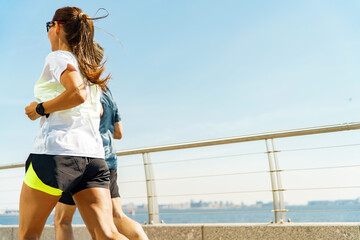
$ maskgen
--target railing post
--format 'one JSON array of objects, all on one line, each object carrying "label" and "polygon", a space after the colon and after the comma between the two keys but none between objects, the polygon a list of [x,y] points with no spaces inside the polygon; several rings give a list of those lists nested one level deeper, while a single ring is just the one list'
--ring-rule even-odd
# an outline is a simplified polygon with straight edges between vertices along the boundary
[{"label": "railing post", "polygon": [[286,212],[284,199],[283,192],[284,190],[282,185],[281,176],[280,174],[281,170],[278,161],[277,157],[277,153],[274,142],[274,139],[271,139],[272,145],[272,150],[273,148],[272,154],[273,152],[273,157],[275,165],[275,172],[276,176],[279,199],[280,211],[281,219],[284,223],[286,220]]},{"label": "railing post", "polygon": [[148,208],[148,220],[149,224],[155,224],[159,223],[159,209],[157,199],[155,181],[154,174],[153,170],[149,153],[143,153],[143,159],[145,174],[147,192]]},{"label": "railing post", "polygon": [[273,166],[270,147],[268,143],[268,139],[265,139],[266,146],[268,158],[270,173],[271,184],[272,188],[273,202],[275,223],[279,223],[279,203],[278,199],[276,179],[274,175],[275,175],[274,167]]}]

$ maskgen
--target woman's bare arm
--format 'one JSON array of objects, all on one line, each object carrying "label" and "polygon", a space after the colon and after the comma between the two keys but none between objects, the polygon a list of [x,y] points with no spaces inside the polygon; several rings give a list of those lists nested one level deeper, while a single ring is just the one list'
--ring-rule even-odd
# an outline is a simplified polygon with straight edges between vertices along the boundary
[{"label": "woman's bare arm", "polygon": [[[85,102],[87,95],[85,84],[78,71],[72,66],[68,64],[68,67],[61,76],[60,80],[62,84],[65,88],[65,91],[55,98],[51,100],[47,101],[43,103],[44,111],[46,114],[58,111],[69,109],[77,106]],[[35,120],[41,116],[36,112],[37,102],[33,102],[25,108],[25,112],[31,120]]]}]

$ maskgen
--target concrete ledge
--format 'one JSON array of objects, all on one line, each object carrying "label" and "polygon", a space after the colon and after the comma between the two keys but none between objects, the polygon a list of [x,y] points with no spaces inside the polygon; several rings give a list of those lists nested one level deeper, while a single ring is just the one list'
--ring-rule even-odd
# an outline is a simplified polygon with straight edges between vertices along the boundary
[{"label": "concrete ledge", "polygon": [[156,225],[144,225],[143,228],[150,240],[165,240],[169,239],[174,240],[203,240],[203,225],[199,224],[160,224]]},{"label": "concrete ledge", "polygon": [[360,240],[359,229],[360,223],[291,223],[289,224],[226,224],[222,225],[218,224],[214,225],[204,225],[203,239],[219,239],[223,240],[238,239],[264,239],[268,240],[277,239],[281,240],[298,239],[304,240],[307,239],[329,239],[338,240],[345,239],[343,240],[353,239]]},{"label": "concrete ledge", "polygon": [[[248,240],[270,240],[274,239],[279,240],[299,239],[304,240],[308,239],[337,240],[345,240],[360,239],[359,228],[360,230],[360,223],[297,223],[275,224],[266,224],[256,223],[254,224],[170,224],[144,225],[143,228],[151,240],[233,240],[237,239]],[[0,226],[0,240],[8,240],[17,239],[17,234],[18,226]],[[75,239],[79,240],[92,239],[84,225],[73,225],[74,229]],[[55,239],[55,232],[53,226],[46,226],[41,237],[42,240]]]},{"label": "concrete ledge", "polygon": [[[18,226],[16,225],[0,225],[0,240],[17,240],[18,238]],[[91,236],[88,231],[85,225],[73,225],[73,230],[75,237],[76,240],[87,240],[91,239]],[[41,240],[54,240],[55,238],[55,231],[54,226],[50,226],[46,225],[42,233]]]}]

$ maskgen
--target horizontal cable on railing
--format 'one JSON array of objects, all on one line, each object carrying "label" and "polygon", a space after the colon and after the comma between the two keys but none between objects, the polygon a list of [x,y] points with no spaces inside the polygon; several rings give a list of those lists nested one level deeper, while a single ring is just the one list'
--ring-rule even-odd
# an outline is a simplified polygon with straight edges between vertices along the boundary
[{"label": "horizontal cable on railing", "polygon": [[239,213],[260,213],[267,212],[271,213],[273,211],[269,209],[270,210],[253,210],[235,211],[227,211],[221,212],[217,211],[211,212],[181,212],[165,213],[161,212],[161,209],[159,215],[170,215],[187,214],[217,214],[222,213],[220,214],[234,213],[232,214]]},{"label": "horizontal cable on railing", "polygon": [[254,174],[265,173],[269,173],[269,171],[255,171],[251,172],[243,172],[233,173],[217,174],[209,175],[191,176],[176,177],[170,178],[161,178],[153,179],[156,181],[166,181],[171,180],[188,179],[204,178],[213,177],[221,177],[237,175]]},{"label": "horizontal cable on railing", "polygon": [[167,195],[157,195],[157,197],[171,197],[188,196],[205,195],[214,195],[231,194],[248,193],[266,192],[273,192],[270,190],[252,190],[250,191],[243,191],[229,192],[225,192],[207,193],[193,193],[185,194]]},{"label": "horizontal cable on railing", "polygon": [[297,191],[301,190],[299,191],[306,190],[322,190],[339,189],[347,189],[356,188],[360,188],[360,186],[341,186],[339,187],[324,187],[308,188],[301,188],[285,189],[280,189],[280,191]]},{"label": "horizontal cable on railing", "polygon": [[121,199],[137,199],[146,198],[149,196],[128,196],[130,197],[124,196],[126,197],[121,197]]},{"label": "horizontal cable on railing", "polygon": [[334,212],[351,211],[360,211],[360,209],[322,209],[306,210],[294,210],[288,209],[288,212]]},{"label": "horizontal cable on railing", "polygon": [[347,165],[343,166],[339,166],[323,167],[307,168],[292,169],[288,169],[280,170],[284,172],[289,171],[299,171],[316,170],[321,170],[332,169],[345,168],[360,167],[360,165]]},{"label": "horizontal cable on railing", "polygon": [[[235,194],[252,193],[268,192],[272,192],[272,190],[254,190],[250,191],[243,191],[229,192],[225,192],[207,193],[193,193],[185,194],[167,195],[156,195],[156,197],[175,197],[190,196],[207,195],[216,195],[231,194]],[[125,197],[122,199],[138,198],[142,198],[153,197],[155,196],[131,196],[129,197]]]},{"label": "horizontal cable on railing", "polygon": [[[140,214],[136,213],[136,216],[148,216],[148,213],[142,213]],[[133,214],[125,212],[125,214],[129,215],[129,216]]]},{"label": "horizontal cable on railing", "polygon": [[117,183],[124,184],[130,183],[134,183],[141,182],[143,183],[147,180],[143,179],[145,180],[139,180],[125,181],[119,181],[118,179]]},{"label": "horizontal cable on railing", "polygon": [[154,162],[151,164],[156,165],[162,164],[175,163],[181,162],[194,161],[202,160],[217,159],[227,158],[241,156],[255,155],[264,154],[264,152],[255,152],[251,153],[238,154],[230,155],[224,155],[209,157],[194,158],[186,159],[173,160],[169,161]]},{"label": "horizontal cable on railing", "polygon": [[19,205],[19,202],[7,202],[3,203],[0,203],[0,204],[5,205]]},{"label": "horizontal cable on railing", "polygon": [[140,166],[144,166],[144,164],[140,163],[142,164],[136,164],[122,165],[118,165],[118,169],[123,168],[131,167]]},{"label": "horizontal cable on railing", "polygon": [[268,173],[271,171],[265,170],[261,171],[243,172],[231,173],[217,174],[209,175],[191,176],[187,176],[168,178],[160,178],[144,180],[123,181],[119,181],[117,182],[123,184],[126,183],[144,182],[146,181],[165,181],[172,180],[191,179],[201,178],[216,177],[221,177],[238,175],[257,174],[264,173]]},{"label": "horizontal cable on railing", "polygon": [[0,190],[1,194],[3,192],[20,192],[21,190],[22,189],[15,190],[17,189],[13,190],[15,189],[8,190],[6,189],[4,190]]},{"label": "horizontal cable on railing", "polygon": [[[225,155],[209,157],[194,158],[186,159],[173,160],[169,161],[153,162],[152,165],[158,165],[165,164],[182,162],[193,161],[205,160],[212,159],[218,159],[234,157],[239,156],[255,155],[264,154],[264,152],[252,152],[254,153],[249,153],[230,155]],[[128,165],[118,165],[118,168],[123,168],[139,166],[143,166],[145,164],[130,164]]]},{"label": "horizontal cable on railing", "polygon": [[335,145],[331,146],[315,147],[306,148],[292,149],[285,149],[278,151],[281,152],[286,152],[299,151],[316,150],[324,149],[337,148],[347,147],[356,146],[360,146],[360,144],[348,144],[344,145]]}]

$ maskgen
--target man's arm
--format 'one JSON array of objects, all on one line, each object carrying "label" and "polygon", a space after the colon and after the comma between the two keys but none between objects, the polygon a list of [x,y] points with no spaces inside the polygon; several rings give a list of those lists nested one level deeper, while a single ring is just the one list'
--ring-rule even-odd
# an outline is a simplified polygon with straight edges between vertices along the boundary
[{"label": "man's arm", "polygon": [[122,123],[120,120],[119,122],[115,122],[114,125],[114,139],[121,139],[123,135],[123,130]]}]

